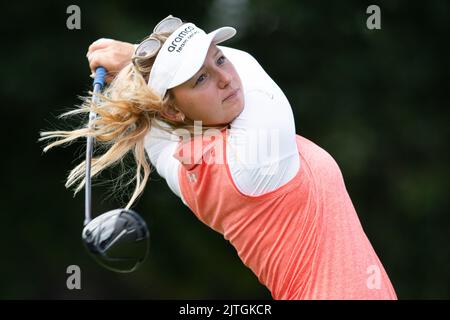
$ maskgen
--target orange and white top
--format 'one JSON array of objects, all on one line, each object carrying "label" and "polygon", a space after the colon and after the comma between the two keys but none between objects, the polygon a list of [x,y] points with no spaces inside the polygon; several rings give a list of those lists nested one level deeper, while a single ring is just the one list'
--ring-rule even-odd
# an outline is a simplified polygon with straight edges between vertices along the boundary
[{"label": "orange and white top", "polygon": [[[251,56],[239,50],[222,48],[226,57],[234,64],[244,86],[245,107],[241,114],[225,129],[213,138],[199,135],[188,141],[157,138],[154,129],[146,139],[146,148],[152,162],[160,175],[166,179],[171,189],[175,192],[200,220],[224,236],[234,247],[243,262],[271,292],[274,299],[396,299],[396,294],[382,265],[364,232],[347,191],[341,172],[336,162],[326,151],[307,139],[296,134],[292,112],[289,103],[280,89]],[[243,155],[256,141],[248,138],[253,131],[275,132],[276,143],[271,145],[277,151],[258,153],[257,162]],[[256,146],[267,145],[267,140],[257,139]]]}]

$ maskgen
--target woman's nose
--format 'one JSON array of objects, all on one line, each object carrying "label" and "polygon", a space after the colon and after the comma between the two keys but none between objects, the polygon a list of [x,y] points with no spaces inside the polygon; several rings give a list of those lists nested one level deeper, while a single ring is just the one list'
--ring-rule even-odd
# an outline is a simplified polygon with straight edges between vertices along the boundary
[{"label": "woman's nose", "polygon": [[231,75],[227,72],[223,70],[219,69],[217,72],[218,76],[218,85],[220,88],[224,88],[227,86],[228,86],[232,79]]}]

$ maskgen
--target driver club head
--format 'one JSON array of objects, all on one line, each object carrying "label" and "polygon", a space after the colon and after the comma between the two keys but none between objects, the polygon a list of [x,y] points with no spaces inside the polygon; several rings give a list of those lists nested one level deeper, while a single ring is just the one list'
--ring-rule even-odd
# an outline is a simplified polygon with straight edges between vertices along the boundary
[{"label": "driver club head", "polygon": [[98,216],[85,225],[82,232],[82,240],[88,251],[99,263],[108,269],[117,272],[131,272],[136,270],[144,261],[148,255],[149,247],[149,232],[145,221],[135,212],[131,210],[121,209],[114,209]]}]

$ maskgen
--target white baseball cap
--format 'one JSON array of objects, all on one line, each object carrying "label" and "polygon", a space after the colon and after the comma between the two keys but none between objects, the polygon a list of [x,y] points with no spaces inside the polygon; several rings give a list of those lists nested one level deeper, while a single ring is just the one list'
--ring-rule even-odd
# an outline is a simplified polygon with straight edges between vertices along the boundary
[{"label": "white baseball cap", "polygon": [[215,30],[207,34],[192,23],[188,23],[182,25],[171,34],[164,43],[157,55],[149,76],[148,86],[158,94],[163,99],[167,90],[177,86],[189,80],[202,66],[205,59],[211,43],[217,44],[231,38],[236,34],[236,30],[231,27],[223,27]]}]

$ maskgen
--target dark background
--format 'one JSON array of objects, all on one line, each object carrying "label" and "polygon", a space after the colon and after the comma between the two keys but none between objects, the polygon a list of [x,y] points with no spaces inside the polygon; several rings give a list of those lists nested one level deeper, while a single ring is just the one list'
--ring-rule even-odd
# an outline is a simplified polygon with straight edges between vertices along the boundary
[{"label": "dark background", "polygon": [[[141,269],[131,274],[116,274],[98,267],[85,252],[81,242],[84,202],[83,192],[75,197],[63,187],[67,173],[80,161],[84,151],[84,141],[43,154],[43,144],[37,142],[39,131],[64,127],[57,115],[79,103],[78,96],[86,94],[92,84],[85,54],[90,43],[102,36],[137,43],[150,33],[156,23],[169,14],[194,22],[208,31],[224,25],[236,26],[238,34],[228,45],[251,53],[283,89],[293,108],[298,133],[312,140],[330,153],[341,167],[348,190],[363,226],[390,277],[400,299],[450,298],[450,277],[449,154],[448,150],[449,126],[448,96],[450,6],[448,1],[310,1],[192,0],[187,2],[161,1],[66,1],[12,2],[2,4],[1,94],[3,151],[1,156],[2,183],[0,299],[101,299],[105,298],[142,299],[271,299],[270,294],[240,261],[231,245],[219,235],[198,221],[155,173],[135,208],[145,218],[151,229],[151,255]],[[111,185],[94,187],[94,214],[122,206],[120,200],[105,197]],[[381,7],[382,30],[366,29],[366,7],[375,3]],[[82,290],[68,290],[66,268],[73,264],[81,266]],[[73,3],[81,8],[81,30],[68,30],[66,8]]]}]

